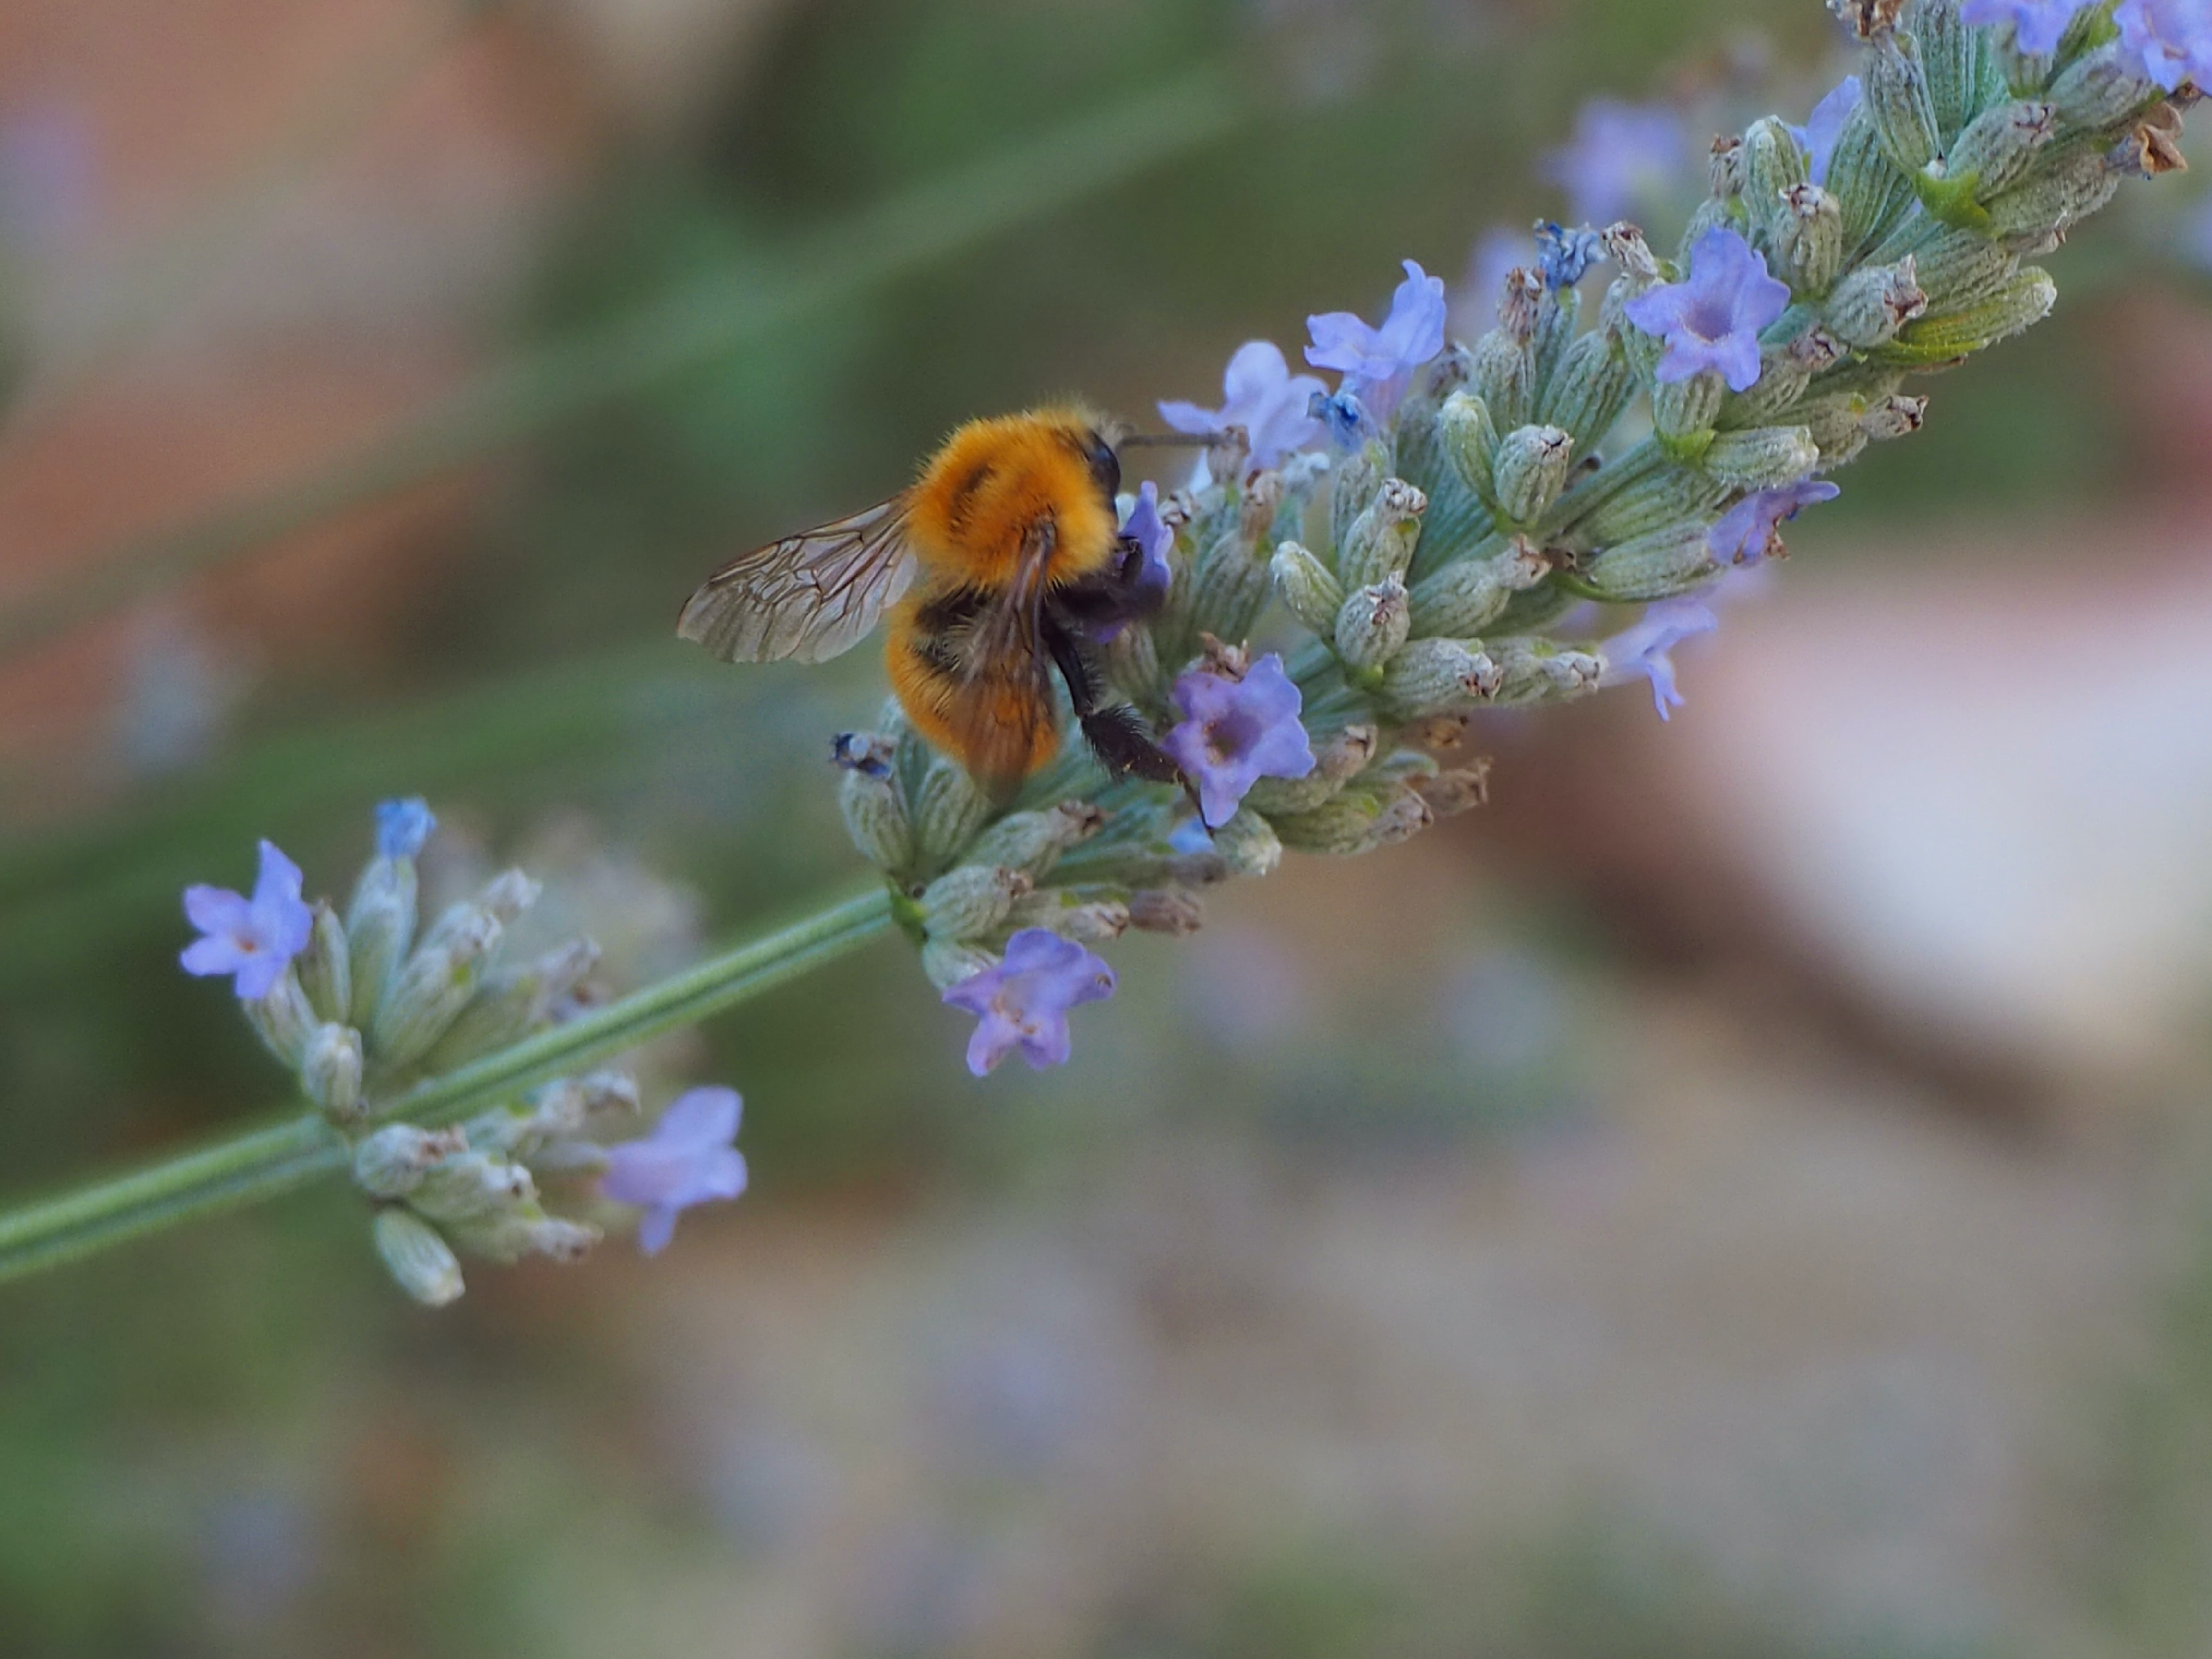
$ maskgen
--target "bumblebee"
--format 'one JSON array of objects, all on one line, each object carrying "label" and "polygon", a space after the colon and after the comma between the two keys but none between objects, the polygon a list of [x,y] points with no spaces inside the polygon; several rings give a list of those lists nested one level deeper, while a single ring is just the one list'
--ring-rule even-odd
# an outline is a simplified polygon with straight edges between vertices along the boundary
[{"label": "bumblebee", "polygon": [[683,607],[677,632],[728,661],[823,661],[852,648],[888,612],[886,666],[895,692],[917,731],[1001,799],[1053,758],[1060,742],[1055,671],[1089,744],[1109,773],[1180,783],[1182,775],[1130,708],[1107,701],[1096,642],[1156,609],[1161,596],[1142,582],[1144,550],[1119,530],[1120,458],[1090,412],[1068,406],[971,422],[959,428],[923,466],[913,487],[876,507],[744,554],[711,574]]}]

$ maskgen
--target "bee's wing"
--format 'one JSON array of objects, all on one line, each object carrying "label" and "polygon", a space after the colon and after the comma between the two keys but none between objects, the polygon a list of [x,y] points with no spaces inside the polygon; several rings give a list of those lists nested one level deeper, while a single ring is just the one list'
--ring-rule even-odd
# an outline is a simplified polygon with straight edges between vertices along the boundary
[{"label": "bee's wing", "polygon": [[902,495],[860,513],[746,553],[714,573],[687,601],[679,617],[678,636],[701,643],[725,661],[823,661],[847,651],[873,628],[884,608],[902,596],[914,578],[915,561],[907,539],[908,504]]},{"label": "bee's wing", "polygon": [[1042,743],[1057,729],[1059,712],[1051,676],[1051,658],[1045,634],[1046,576],[1056,537],[1054,521],[1042,518],[1026,538],[1012,579],[990,605],[977,617],[963,643],[964,692],[946,712],[960,732],[968,768],[994,795],[1009,799],[1025,778]]}]

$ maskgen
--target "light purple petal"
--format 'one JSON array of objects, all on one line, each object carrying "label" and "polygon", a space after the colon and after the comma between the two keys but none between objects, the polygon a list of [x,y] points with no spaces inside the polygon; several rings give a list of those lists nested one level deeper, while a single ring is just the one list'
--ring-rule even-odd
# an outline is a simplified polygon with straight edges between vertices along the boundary
[{"label": "light purple petal", "polygon": [[180,955],[180,964],[187,973],[198,976],[211,976],[238,973],[250,959],[249,955],[231,935],[219,933],[199,939],[186,947]]},{"label": "light purple petal", "polygon": [[1820,100],[1811,113],[1802,140],[1808,152],[1811,182],[1825,185],[1837,144],[1845,126],[1863,100],[1863,83],[1856,76],[1847,76]]},{"label": "light purple petal", "polygon": [[244,953],[234,981],[234,991],[241,1001],[257,1001],[270,993],[284,974],[290,957],[264,950]]},{"label": "light purple petal", "polygon": [[187,888],[184,895],[184,909],[191,925],[206,933],[243,934],[251,926],[252,913],[251,902],[234,891],[200,884]]},{"label": "light purple petal", "polygon": [[416,797],[384,801],[377,805],[374,811],[377,826],[376,845],[379,855],[386,859],[414,858],[436,828],[436,819],[423,799]]},{"label": "light purple petal", "polygon": [[658,1255],[672,1242],[679,1211],[674,1206],[659,1206],[649,1208],[641,1219],[637,1231],[637,1241],[641,1253],[648,1256]]},{"label": "light purple petal", "polygon": [[692,1089],[677,1098],[665,1109],[649,1138],[656,1146],[693,1150],[728,1146],[740,1128],[742,1098],[735,1091],[720,1085]]},{"label": "light purple petal", "polygon": [[1158,403],[1157,408],[1163,421],[1174,430],[1192,435],[1210,436],[1218,434],[1224,424],[1218,412],[1203,409],[1193,403],[1180,401]]}]

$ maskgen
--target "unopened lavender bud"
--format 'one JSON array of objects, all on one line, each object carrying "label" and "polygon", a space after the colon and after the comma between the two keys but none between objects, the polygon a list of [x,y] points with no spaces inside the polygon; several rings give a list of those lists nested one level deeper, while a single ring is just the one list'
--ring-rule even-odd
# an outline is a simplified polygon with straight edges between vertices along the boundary
[{"label": "unopened lavender bud", "polygon": [[1712,430],[1728,392],[1721,374],[1706,369],[1678,382],[1660,382],[1652,388],[1652,405],[1655,426],[1668,451],[1680,459],[1692,459],[1701,447],[1703,437]]},{"label": "unopened lavender bud", "polygon": [[882,871],[904,871],[914,860],[914,835],[896,779],[894,741],[879,734],[845,733],[836,738],[832,757],[842,771],[839,791],[839,805],[850,840],[864,859]]},{"label": "unopened lavender bud", "polygon": [[459,1260],[434,1227],[404,1209],[388,1208],[378,1212],[373,1226],[374,1242],[380,1256],[398,1285],[415,1301],[431,1307],[444,1307],[461,1297],[465,1287]]},{"label": "unopened lavender bud", "polygon": [[329,1023],[321,1025],[307,1041],[300,1069],[300,1081],[307,1097],[333,1122],[348,1123],[360,1117],[362,1110],[363,1058],[360,1034],[349,1026]]},{"label": "unopened lavender bud", "polygon": [[1366,510],[1353,522],[1338,552],[1337,572],[1347,592],[1402,576],[1409,567],[1420,532],[1420,520],[1427,507],[1427,496],[1417,488],[1398,478],[1386,478]]},{"label": "unopened lavender bud", "polygon": [[919,900],[923,925],[932,939],[966,940],[978,939],[995,929],[1006,918],[1016,900],[1030,891],[1035,883],[1025,872],[995,866],[963,865],[930,884]]},{"label": "unopened lavender bud", "polygon": [[1765,347],[1761,353],[1761,372],[1759,380],[1744,393],[1731,393],[1724,400],[1718,423],[1726,428],[1735,428],[1771,425],[1795,404],[1808,386],[1817,363],[1823,368],[1834,360],[1812,341],[1828,341],[1838,355],[1844,348],[1816,328],[1787,345]]},{"label": "unopened lavender bud", "polygon": [[1334,575],[1308,550],[1296,542],[1285,542],[1276,550],[1271,565],[1276,592],[1299,622],[1325,641],[1330,639],[1336,615],[1343,604],[1343,589]]},{"label": "unopened lavender bud", "polygon": [[1474,495],[1487,504],[1495,505],[1493,459],[1499,438],[1488,405],[1475,393],[1462,391],[1447,398],[1437,413],[1437,434],[1448,461]]},{"label": "unopened lavender bud", "polygon": [[1212,831],[1212,848],[1236,876],[1257,878],[1272,874],[1279,865],[1283,845],[1270,821],[1249,805],[1242,807],[1228,822]]},{"label": "unopened lavender bud", "polygon": [[2015,273],[2017,264],[2014,257],[1979,231],[1948,229],[1923,243],[1915,254],[1916,282],[1929,295],[1929,318],[1954,313],[1981,301],[2003,287]]},{"label": "unopened lavender bud", "polygon": [[1795,482],[1808,474],[1820,462],[1820,450],[1804,427],[1762,427],[1719,433],[1700,459],[1700,465],[1709,474],[1736,489],[1759,490]]},{"label": "unopened lavender bud", "polygon": [[1310,811],[1336,793],[1347,781],[1363,773],[1373,761],[1380,743],[1377,727],[1362,722],[1315,738],[1316,768],[1304,777],[1293,779],[1269,777],[1258,780],[1245,798],[1245,804],[1263,815]]},{"label": "unopened lavender bud", "polygon": [[1533,413],[1536,385],[1535,356],[1531,343],[1516,339],[1503,327],[1486,332],[1472,349],[1469,393],[1481,399],[1495,424],[1504,430],[1526,423]]},{"label": "unopened lavender bud", "polygon": [[1923,319],[1907,331],[1898,343],[1909,348],[1916,362],[1940,362],[1977,350],[2027,329],[2047,316],[2057,300],[2056,284],[2046,271],[2030,266],[1984,301],[1949,315]]},{"label": "unopened lavender bud", "polygon": [[496,1213],[458,1225],[455,1229],[456,1240],[473,1254],[503,1265],[512,1265],[531,1255],[542,1255],[565,1265],[580,1261],[603,1238],[599,1228],[526,1210]]},{"label": "unopened lavender bud", "polygon": [[537,1187],[526,1167],[490,1153],[469,1150],[441,1158],[427,1170],[407,1197],[411,1207],[430,1220],[448,1224],[468,1223],[536,1202]]},{"label": "unopened lavender bud", "polygon": [[1911,192],[1910,184],[1891,166],[1869,112],[1863,101],[1846,120],[1832,155],[1823,186],[1837,198],[1844,216],[1844,244],[1848,250],[1888,220],[1893,211]]},{"label": "unopened lavender bud", "polygon": [[1267,539],[1280,492],[1279,478],[1270,473],[1259,475],[1246,485],[1237,524],[1214,539],[1200,554],[1194,573],[1186,614],[1189,622],[1227,638],[1243,638],[1251,629],[1263,607],[1270,588],[1270,568]]},{"label": "unopened lavender bud", "polygon": [[1613,602],[1632,603],[1673,596],[1705,579],[1715,568],[1708,547],[1709,521],[1701,518],[1687,520],[1620,542],[1589,558],[1583,568],[1585,580]]},{"label": "unopened lavender bud", "polygon": [[592,940],[580,938],[526,968],[489,975],[428,1053],[425,1062],[431,1072],[441,1073],[497,1048],[503,1047],[550,1021],[556,1007],[581,984],[599,960],[599,947]]},{"label": "unopened lavender bud", "polygon": [[1941,152],[1941,141],[1925,70],[1913,37],[1885,31],[1873,40],[1864,72],[1865,101],[1885,153],[1895,168],[1909,176],[1917,173]]},{"label": "unopened lavender bud", "polygon": [[1495,701],[1507,705],[1570,700],[1595,692],[1605,665],[1596,655],[1569,647],[1559,647],[1547,641],[1522,639],[1505,642],[1498,650],[1502,679]]},{"label": "unopened lavender bud", "polygon": [[1004,866],[1039,878],[1049,872],[1063,854],[1096,836],[1109,821],[1106,811],[1085,801],[1069,800],[1042,811],[1011,813],[981,836],[967,856],[975,865]]},{"label": "unopened lavender bud", "polygon": [[1817,297],[1831,289],[1840,270],[1844,249],[1844,222],[1841,202],[1826,190],[1811,183],[1791,185],[1780,196],[1775,240],[1784,271],[1800,292]]},{"label": "unopened lavender bud", "polygon": [[929,861],[940,862],[954,857],[972,841],[992,813],[992,802],[962,765],[946,757],[937,756],[928,763],[915,792],[912,822],[917,849]]},{"label": "unopened lavender bud", "polygon": [[289,1069],[297,1069],[303,1061],[309,1040],[319,1023],[303,991],[293,966],[289,964],[266,994],[240,1004],[249,1023],[269,1051]]},{"label": "unopened lavender bud", "polygon": [[1283,820],[1284,845],[1322,856],[1353,856],[1406,841],[1433,823],[1436,816],[1425,800],[1411,788],[1401,786],[1380,790],[1349,789],[1313,812]]},{"label": "unopened lavender bud", "polygon": [[2052,81],[2047,96],[2060,122],[2069,131],[2100,131],[2114,125],[2160,95],[2160,88],[2142,76],[2141,57],[2116,40],[2078,58]]},{"label": "unopened lavender bud", "polygon": [[317,1016],[323,1020],[344,1022],[350,1013],[350,981],[349,948],[343,927],[327,900],[318,900],[313,908],[313,919],[307,945],[293,963],[302,988]]},{"label": "unopened lavender bud", "polygon": [[470,1150],[467,1137],[458,1129],[428,1130],[411,1124],[396,1123],[383,1127],[362,1140],[354,1150],[352,1170],[356,1183],[372,1196],[386,1200],[404,1198],[420,1186],[425,1176],[440,1164]]},{"label": "unopened lavender bud", "polygon": [[2054,106],[2037,100],[2021,100],[1991,107],[1973,118],[1952,146],[1942,166],[1950,179],[1963,185],[1971,179],[1977,196],[1985,201],[2020,179],[2057,132]]},{"label": "unopened lavender bud", "polygon": [[1770,227],[1776,223],[1775,213],[1785,192],[1809,181],[1810,161],[1795,133],[1778,118],[1769,117],[1754,123],[1746,132],[1742,145],[1743,193]]},{"label": "unopened lavender bud", "polygon": [[1560,428],[1532,426],[1518,428],[1501,439],[1494,462],[1498,509],[1509,522],[1523,525],[1533,524],[1548,510],[1564,489],[1574,457],[1573,439]]},{"label": "unopened lavender bud", "polygon": [[1916,261],[1910,255],[1894,265],[1864,266],[1841,280],[1827,302],[1826,321],[1830,331],[1846,343],[1862,349],[1881,345],[1895,337],[1899,330],[1927,311],[1929,297],[1917,283]]},{"label": "unopened lavender bud", "polygon": [[477,990],[483,961],[497,942],[501,930],[497,920],[472,906],[456,906],[463,915],[449,927],[441,921],[441,939],[418,947],[398,972],[377,1012],[369,1034],[380,1063],[387,1067],[404,1066],[425,1055],[450,1027]]},{"label": "unopened lavender bud", "polygon": [[1132,923],[1127,902],[1105,894],[1051,886],[1027,894],[1016,902],[1002,924],[1010,933],[1036,927],[1084,945],[1107,942],[1121,937]]},{"label": "unopened lavender bud", "polygon": [[1546,425],[1565,432],[1577,453],[1586,452],[1613,426],[1636,390],[1635,376],[1619,331],[1601,326],[1577,336],[1566,348],[1540,400],[1537,416]]},{"label": "unopened lavender bud", "polygon": [[1178,889],[1149,889],[1133,893],[1127,907],[1131,925],[1141,931],[1182,938],[1200,930],[1204,921],[1204,903],[1197,895]]},{"label": "unopened lavender bud", "polygon": [[2118,189],[2123,175],[2112,169],[2103,155],[2086,148],[2055,156],[2045,167],[2033,171],[2022,182],[1988,202],[1989,234],[2015,251],[2050,245],[2050,238],[2106,205]]},{"label": "unopened lavender bud", "polygon": [[933,939],[923,945],[920,958],[924,973],[939,990],[949,989],[998,964],[998,957],[981,946],[963,942]]},{"label": "unopened lavender bud", "polygon": [[373,1019],[392,976],[411,945],[416,924],[417,877],[410,857],[378,856],[364,867],[351,897],[344,928],[349,946],[349,1023],[366,1028]]},{"label": "unopened lavender bud", "polygon": [[1882,399],[1870,407],[1861,421],[1861,429],[1874,441],[1893,441],[1918,432],[1923,424],[1929,399],[1924,396],[1896,395]]},{"label": "unopened lavender bud", "polygon": [[1410,595],[1413,631],[1425,637],[1466,637],[1476,635],[1502,613],[1515,594],[1537,586],[1551,574],[1553,564],[1536,543],[1524,536],[1515,538],[1501,552],[1490,557],[1471,556],[1455,561],[1419,582]]},{"label": "unopened lavender bud", "polygon": [[1330,481],[1329,493],[1331,542],[1338,555],[1338,568],[1340,571],[1341,550],[1356,524],[1374,501],[1386,479],[1392,476],[1392,457],[1380,441],[1370,440],[1357,451],[1339,461]]},{"label": "unopened lavender bud", "polygon": [[1501,678],[1495,660],[1482,649],[1480,641],[1435,638],[1412,641],[1399,652],[1385,669],[1381,697],[1401,719],[1410,720],[1462,710],[1488,700],[1496,690]]},{"label": "unopened lavender bud", "polygon": [[1357,676],[1378,672],[1406,641],[1411,629],[1411,613],[1407,588],[1395,574],[1382,582],[1360,589],[1346,599],[1336,619],[1333,635],[1337,653],[1346,668]]}]

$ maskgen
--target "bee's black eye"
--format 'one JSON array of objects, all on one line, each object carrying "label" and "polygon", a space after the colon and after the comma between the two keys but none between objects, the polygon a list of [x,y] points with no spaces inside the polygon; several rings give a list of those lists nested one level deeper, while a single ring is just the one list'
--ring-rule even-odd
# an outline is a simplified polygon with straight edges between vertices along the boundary
[{"label": "bee's black eye", "polygon": [[1101,436],[1095,432],[1089,434],[1087,458],[1091,471],[1109,503],[1117,496],[1121,486],[1121,468],[1117,455]]}]

